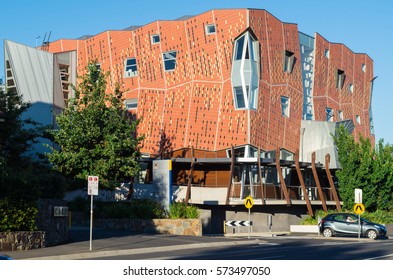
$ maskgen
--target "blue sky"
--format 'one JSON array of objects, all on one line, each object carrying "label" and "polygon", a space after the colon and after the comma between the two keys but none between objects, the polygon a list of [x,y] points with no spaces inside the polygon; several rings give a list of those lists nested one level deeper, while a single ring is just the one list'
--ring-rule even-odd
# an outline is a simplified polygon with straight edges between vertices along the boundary
[{"label": "blue sky", "polygon": [[169,20],[178,18],[184,15],[196,15],[212,9],[233,8],[252,8],[265,9],[282,21],[298,24],[299,30],[312,36],[316,31],[331,42],[343,43],[355,52],[366,53],[374,60],[374,75],[379,77],[375,80],[372,104],[376,139],[384,139],[385,143],[393,144],[393,118],[390,114],[393,110],[393,90],[391,86],[393,79],[393,15],[393,0],[376,0],[372,1],[358,0],[331,0],[327,1],[315,0],[212,0],[153,0],[145,1],[123,0],[71,0],[63,1],[41,0],[12,0],[1,4],[0,9],[1,38],[0,49],[0,78],[4,77],[3,39],[5,39],[31,46],[42,43],[45,34],[51,33],[50,41],[65,38],[77,38],[84,35],[94,35],[106,30],[123,29],[132,25],[144,25],[156,20]]}]

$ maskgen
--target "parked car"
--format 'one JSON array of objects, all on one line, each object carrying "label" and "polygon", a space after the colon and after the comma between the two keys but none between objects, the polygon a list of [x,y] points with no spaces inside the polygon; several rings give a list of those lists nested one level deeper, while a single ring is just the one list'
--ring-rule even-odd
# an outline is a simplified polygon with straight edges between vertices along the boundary
[{"label": "parked car", "polygon": [[8,257],[10,256],[0,254],[0,260],[12,260],[12,258]]},{"label": "parked car", "polygon": [[[359,223],[358,216],[354,214],[346,213],[338,213],[336,214],[330,214],[325,217],[320,221],[319,225],[319,229],[322,234],[326,237],[330,237],[341,234],[344,235],[359,235]],[[386,227],[380,224],[374,223],[360,217],[361,236],[367,237],[371,239],[376,239],[382,236],[386,236],[387,232]]]}]

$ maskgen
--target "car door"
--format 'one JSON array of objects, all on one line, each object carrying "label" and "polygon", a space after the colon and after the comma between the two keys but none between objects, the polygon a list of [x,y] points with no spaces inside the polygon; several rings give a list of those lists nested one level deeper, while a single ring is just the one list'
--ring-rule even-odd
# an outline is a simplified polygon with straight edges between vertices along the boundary
[{"label": "car door", "polygon": [[358,222],[356,216],[353,216],[349,214],[339,214],[334,217],[334,227],[335,232],[345,234],[356,234],[358,231]]},{"label": "car door", "polygon": [[354,234],[358,234],[359,230],[359,224],[358,217],[355,216],[357,215],[348,214],[346,218],[346,223],[345,221],[346,227],[346,233],[356,235]]}]

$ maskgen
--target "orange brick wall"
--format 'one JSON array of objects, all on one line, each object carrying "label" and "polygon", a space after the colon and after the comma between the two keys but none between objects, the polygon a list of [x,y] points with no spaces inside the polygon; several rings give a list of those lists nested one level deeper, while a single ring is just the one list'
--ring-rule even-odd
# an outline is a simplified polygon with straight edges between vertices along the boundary
[{"label": "orange brick wall", "polygon": [[[49,43],[49,51],[54,52],[76,50],[78,57],[78,75],[83,75],[88,62],[93,59],[98,59],[102,70],[110,72],[107,88],[107,92],[113,92],[115,85],[119,83],[126,99],[138,97],[137,117],[142,119],[137,132],[146,135],[141,152],[157,154],[161,131],[165,131],[172,144],[174,150],[192,146],[196,149],[215,151],[249,143],[265,150],[275,149],[279,146],[294,152],[299,148],[303,98],[300,58],[300,49],[297,25],[282,22],[264,10],[230,9],[232,10],[212,10],[184,20],[156,21],[134,30],[106,31],[85,40],[61,40]],[[330,106],[337,112],[338,108],[344,111],[344,117],[361,114],[362,124],[356,128],[356,132],[366,135],[370,128],[367,119],[370,86],[368,82],[372,79],[372,60],[365,54],[355,54],[341,44],[331,44],[317,34],[316,40],[317,44],[315,68],[314,103],[316,120],[326,120],[325,107]],[[232,56],[234,39],[249,27],[254,32],[260,44],[261,74],[259,85],[258,110],[235,110],[232,91],[231,79]],[[335,90],[333,67],[345,70],[347,75],[346,84],[352,80],[356,88],[352,97],[345,97]],[[164,72],[162,52],[177,50],[176,71]],[[284,73],[283,68],[283,50],[288,50],[295,53],[296,62],[292,73]],[[126,58],[137,58],[138,76],[124,78],[124,65]],[[281,116],[281,95],[290,97],[290,118]],[[216,33],[208,36],[205,32],[205,25],[216,23]],[[150,37],[154,34],[160,34],[160,44],[152,44]],[[322,56],[326,47],[330,49],[331,59],[327,60]],[[367,64],[367,73],[362,73],[361,67],[362,62]]]},{"label": "orange brick wall", "polygon": [[[340,109],[343,113],[343,119],[349,119],[353,120],[355,127],[354,133],[356,140],[361,135],[369,138],[374,142],[374,136],[370,134],[369,109],[371,105],[370,102],[371,80],[373,79],[373,62],[371,58],[365,54],[361,54],[355,53],[343,44],[331,43],[318,34],[316,34],[315,66],[314,93],[315,120],[326,121],[326,115],[325,108],[330,106],[334,111],[334,121],[338,121],[338,112]],[[346,77],[342,89],[336,89],[335,73],[336,69],[344,70]],[[356,115],[360,116],[361,122],[359,125],[356,121]],[[354,89],[351,93],[349,89],[349,84],[353,84]],[[329,58],[325,57],[325,50],[329,49]],[[366,69],[363,73],[362,64],[366,64]]]}]

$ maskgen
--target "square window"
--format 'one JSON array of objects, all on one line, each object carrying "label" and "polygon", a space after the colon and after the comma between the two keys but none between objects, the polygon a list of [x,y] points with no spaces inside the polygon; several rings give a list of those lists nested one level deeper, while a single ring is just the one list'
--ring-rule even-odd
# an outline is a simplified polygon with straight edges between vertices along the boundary
[{"label": "square window", "polygon": [[295,60],[295,58],[294,53],[287,50],[285,51],[284,52],[284,72],[291,73],[292,73]]},{"label": "square window", "polygon": [[175,70],[176,66],[176,61],[177,51],[169,51],[171,52],[167,52],[163,53],[163,57],[164,67],[165,71],[171,71]]},{"label": "square window", "polygon": [[133,77],[138,75],[137,66],[136,58],[130,58],[125,61],[125,72],[124,77]]},{"label": "square window", "polygon": [[329,59],[330,53],[329,49],[325,49],[324,54],[324,55],[327,59],[328,57]]},{"label": "square window", "polygon": [[125,100],[125,109],[128,110],[133,110],[137,109],[138,101],[138,99],[136,98],[132,99],[129,99]]},{"label": "square window", "polygon": [[341,122],[344,118],[343,117],[343,113],[340,109],[340,111],[338,111],[338,117]]},{"label": "square window", "polygon": [[281,108],[282,116],[287,117],[289,117],[289,98],[284,96],[281,96]]},{"label": "square window", "polygon": [[327,106],[325,110],[326,112],[326,121],[329,122],[333,122],[333,109],[332,109],[328,107]]},{"label": "square window", "polygon": [[235,103],[236,109],[245,109],[246,106],[244,105],[246,104],[245,101],[242,87],[241,86],[239,87],[234,87],[235,97]]},{"label": "square window", "polygon": [[337,70],[335,74],[336,86],[337,89],[342,89],[343,87],[346,75],[345,76],[345,71],[338,69]]},{"label": "square window", "polygon": [[214,24],[209,24],[205,26],[206,30],[206,34],[208,35],[217,33],[216,32],[216,25]]},{"label": "square window", "polygon": [[160,35],[156,34],[155,34],[151,36],[151,40],[152,44],[158,44],[160,41]]},{"label": "square window", "polygon": [[244,44],[245,36],[243,36],[237,40],[236,43],[235,56],[235,60],[240,60],[242,59],[243,49]]}]

